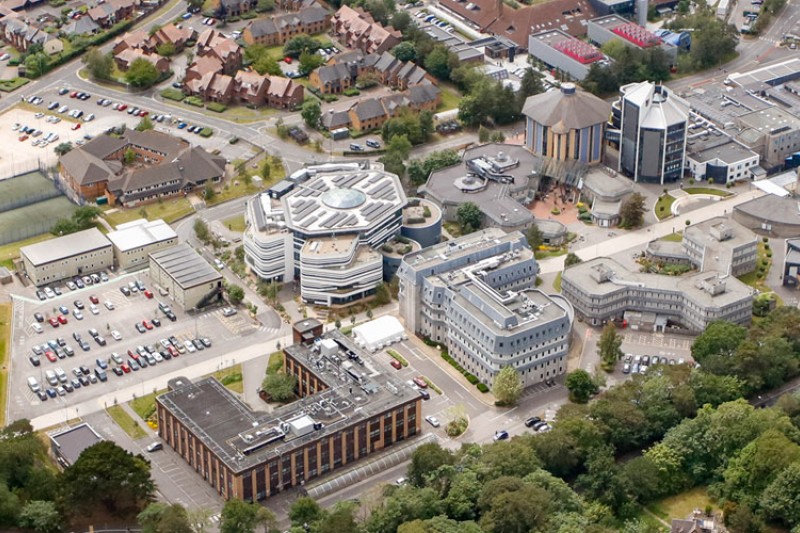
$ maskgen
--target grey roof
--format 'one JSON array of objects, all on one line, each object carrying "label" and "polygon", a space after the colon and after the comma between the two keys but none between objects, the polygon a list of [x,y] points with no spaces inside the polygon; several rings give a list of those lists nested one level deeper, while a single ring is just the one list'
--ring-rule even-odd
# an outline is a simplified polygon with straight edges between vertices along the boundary
[{"label": "grey roof", "polygon": [[257,38],[266,35],[273,35],[278,33],[277,27],[272,18],[262,18],[254,21],[249,25],[249,29],[253,36]]},{"label": "grey roof", "polygon": [[86,185],[111,180],[114,176],[114,170],[104,161],[80,149],[74,149],[61,157],[59,161],[67,173],[74,178],[77,183],[81,185]]},{"label": "grey roof", "polygon": [[734,206],[734,210],[750,216],[761,219],[764,221],[774,221],[784,225],[796,225],[800,226],[800,212],[796,198],[788,197],[780,197],[769,194]]},{"label": "grey roof", "polygon": [[80,424],[80,425],[55,433],[49,435],[50,439],[58,453],[68,465],[74,464],[84,450],[104,440],[92,427],[85,423]]},{"label": "grey roof", "polygon": [[407,95],[410,102],[417,105],[435,100],[441,92],[439,88],[432,84],[412,85],[407,91]]},{"label": "grey roof", "polygon": [[351,123],[350,117],[347,111],[335,111],[324,113],[322,117],[322,125],[329,130],[338,129],[344,127],[349,127]]},{"label": "grey roof", "polygon": [[730,139],[727,143],[713,147],[697,152],[688,152],[687,156],[699,162],[707,162],[715,160],[719,160],[726,164],[733,164],[756,156],[757,154],[751,150]]},{"label": "grey roof", "polygon": [[595,167],[588,172],[584,178],[584,187],[596,195],[605,200],[617,200],[632,192],[633,188],[631,181],[615,174],[611,175],[602,169]]},{"label": "grey roof", "polygon": [[110,136],[111,135],[99,135],[80,148],[80,150],[88,153],[98,158],[103,159],[107,157],[125,146],[126,142],[123,138]]},{"label": "grey roof", "polygon": [[181,243],[172,247],[149,254],[150,258],[158,264],[183,290],[214,281],[221,281],[222,275],[186,243]]},{"label": "grey roof", "polygon": [[[325,439],[354,425],[402,405],[420,402],[421,398],[414,390],[403,383],[388,366],[386,358],[375,357],[357,347],[353,341],[334,329],[322,335],[324,339],[334,341],[337,351],[337,361],[304,345],[289,345],[284,350],[331,387],[268,412],[253,411],[213,377],[175,389],[159,397],[158,401],[182,423],[230,469],[238,473],[262,464],[276,457],[286,456],[318,440]],[[338,372],[329,371],[348,359],[350,352],[369,364],[369,375],[357,381],[348,373],[343,373],[344,381],[340,383]],[[295,430],[296,425],[321,422],[322,426],[308,433]],[[318,371],[318,363],[328,370]],[[356,373],[367,367],[356,366]],[[281,430],[281,423],[289,424]]]},{"label": "grey roof", "polygon": [[77,35],[96,32],[101,27],[89,17],[81,17],[80,19],[74,20],[60,29],[64,34],[71,35]]},{"label": "grey roof", "polygon": [[386,115],[386,112],[383,106],[379,100],[374,98],[368,98],[359,102],[354,106],[356,114],[360,120],[367,120]]},{"label": "grey roof", "polygon": [[535,219],[534,223],[545,239],[554,239],[561,238],[567,235],[567,227],[562,223],[558,221],[549,219]]},{"label": "grey roof", "polygon": [[340,63],[335,63],[337,64],[322,66],[317,70],[317,74],[321,82],[325,84],[335,85],[341,83],[344,79],[355,78],[346,64]]},{"label": "grey roof", "polygon": [[26,257],[34,266],[42,265],[96,250],[112,247],[110,242],[96,227],[85,230],[43,242],[20,248],[20,253]]},{"label": "grey roof", "polygon": [[329,14],[327,10],[317,5],[301,10],[297,15],[304,24],[311,24],[324,21]]},{"label": "grey roof", "polygon": [[[570,130],[585,128],[594,125],[607,123],[611,112],[611,105],[605,101],[587,92],[575,89],[574,85],[564,83],[561,91],[556,90],[532,96],[527,99],[522,112],[536,122],[552,128],[557,133],[564,133]],[[568,94],[571,89],[575,92]]]}]

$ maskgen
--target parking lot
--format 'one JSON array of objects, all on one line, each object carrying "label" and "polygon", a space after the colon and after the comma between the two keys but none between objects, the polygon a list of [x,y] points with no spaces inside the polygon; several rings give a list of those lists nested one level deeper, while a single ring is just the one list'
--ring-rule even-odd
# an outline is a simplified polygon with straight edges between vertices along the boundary
[{"label": "parking lot", "polygon": [[[111,391],[141,383],[167,371],[173,371],[215,357],[222,358],[224,352],[247,345],[247,336],[258,331],[242,313],[225,318],[220,308],[190,316],[175,308],[176,321],[170,321],[159,307],[159,297],[156,293],[150,300],[140,290],[126,297],[119,289],[137,279],[149,287],[149,279],[145,272],[112,276],[108,282],[88,286],[72,291],[60,284],[61,295],[40,302],[33,287],[26,294],[14,299],[14,336],[10,385],[10,418],[31,418],[103,395]],[[62,378],[55,386],[48,382],[47,371],[55,372],[60,368],[73,391],[69,393]],[[186,341],[207,336],[212,346],[192,349],[186,346]],[[155,348],[160,357],[150,356],[150,363],[159,358],[155,365],[146,363],[148,356],[137,353],[138,346]],[[34,378],[45,393],[42,399],[27,385],[30,377]],[[107,382],[100,381],[95,371],[100,365],[107,366]],[[43,352],[35,366],[30,358],[35,356],[34,345]],[[133,361],[143,359],[148,366],[135,371]],[[73,370],[81,368],[88,369],[91,376]],[[93,338],[92,328],[106,345]],[[50,320],[63,320],[57,327],[52,326]],[[77,388],[72,379],[84,382]],[[34,313],[40,313],[42,322],[37,321]],[[92,297],[98,302],[92,311]],[[153,318],[160,322],[161,326],[154,325]]]}]

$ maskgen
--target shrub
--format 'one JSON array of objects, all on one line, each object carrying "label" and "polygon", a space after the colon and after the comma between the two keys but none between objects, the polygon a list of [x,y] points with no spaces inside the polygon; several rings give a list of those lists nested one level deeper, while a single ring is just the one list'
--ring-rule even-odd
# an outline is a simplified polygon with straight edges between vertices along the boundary
[{"label": "shrub", "polygon": [[241,20],[241,16],[237,16],[233,15],[235,16],[231,16],[226,19],[226,22],[230,23],[237,22]]},{"label": "shrub", "polygon": [[191,105],[197,107],[203,107],[204,103],[202,99],[196,96],[189,96],[184,99],[183,102],[189,105]]},{"label": "shrub", "polygon": [[477,386],[477,388],[480,392],[485,393],[489,392],[489,387],[482,383],[478,383]]},{"label": "shrub", "polygon": [[241,15],[241,19],[245,20],[249,20],[253,19],[257,17],[257,13],[251,11],[245,13]]},{"label": "shrub", "polygon": [[343,96],[356,96],[360,95],[360,91],[358,89],[354,88],[349,88],[343,91]]},{"label": "shrub", "polygon": [[392,349],[386,349],[387,353],[393,358],[399,362],[403,367],[407,367],[409,362],[396,351]]},{"label": "shrub", "polygon": [[469,383],[473,385],[477,385],[479,383],[479,379],[475,376],[471,374],[468,374],[466,377]]},{"label": "shrub", "polygon": [[199,134],[201,137],[208,138],[212,136],[214,131],[210,128],[204,128]]},{"label": "shrub", "polygon": [[772,256],[772,252],[771,250],[767,250],[766,252],[766,256],[769,258],[773,257]]},{"label": "shrub", "polygon": [[164,98],[171,100],[181,102],[185,97],[182,91],[172,88],[166,88],[159,93]]},{"label": "shrub", "polygon": [[553,207],[551,211],[552,216],[553,215],[557,215],[561,214],[561,210],[557,207]]},{"label": "shrub", "polygon": [[211,111],[215,112],[220,113],[224,112],[226,110],[226,106],[224,104],[217,102],[212,102],[208,104],[207,104],[206,108]]}]

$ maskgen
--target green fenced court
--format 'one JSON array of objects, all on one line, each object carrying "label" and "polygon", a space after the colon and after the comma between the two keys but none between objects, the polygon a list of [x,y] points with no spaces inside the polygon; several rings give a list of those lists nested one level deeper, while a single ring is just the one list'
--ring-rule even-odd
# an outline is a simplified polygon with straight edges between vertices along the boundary
[{"label": "green fenced court", "polygon": [[59,219],[70,217],[77,206],[72,203],[63,195],[50,199],[8,211],[0,212],[0,245],[26,239],[33,236],[49,232]]},{"label": "green fenced court", "polygon": [[0,180],[0,213],[46,200],[57,197],[61,194],[56,188],[51,180],[47,179],[42,173],[36,171],[17,176],[9,179]]}]

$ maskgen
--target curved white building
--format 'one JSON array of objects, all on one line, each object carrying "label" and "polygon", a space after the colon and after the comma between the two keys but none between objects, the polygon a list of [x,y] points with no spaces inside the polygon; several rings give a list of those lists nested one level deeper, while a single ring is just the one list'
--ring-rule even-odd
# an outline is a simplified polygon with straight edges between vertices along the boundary
[{"label": "curved white building", "polygon": [[399,233],[407,199],[397,176],[372,167],[356,164],[309,166],[288,179],[294,183],[292,190],[279,199],[271,198],[269,193],[262,193],[248,202],[246,214],[247,226],[243,238],[247,265],[262,279],[280,281],[299,280],[302,298],[305,302],[323,305],[342,305],[370,295],[383,278],[383,263],[381,255],[374,250]]}]

